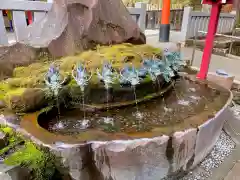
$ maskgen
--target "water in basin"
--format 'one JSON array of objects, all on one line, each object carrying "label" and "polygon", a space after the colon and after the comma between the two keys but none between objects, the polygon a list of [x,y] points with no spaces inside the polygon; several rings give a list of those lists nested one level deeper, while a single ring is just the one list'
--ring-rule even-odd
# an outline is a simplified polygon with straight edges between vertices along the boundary
[{"label": "water in basin", "polygon": [[193,82],[185,78],[181,78],[176,81],[174,88],[168,93],[163,96],[157,98],[143,103],[139,103],[136,108],[134,105],[121,108],[112,109],[93,112],[83,112],[78,109],[74,109],[62,111],[59,118],[57,114],[53,118],[49,116],[41,118],[41,115],[38,120],[40,125],[51,132],[62,134],[79,134],[88,131],[100,131],[113,134],[118,133],[130,134],[131,135],[145,134],[149,133],[154,134],[158,131],[158,134],[168,134],[173,132],[177,129],[183,129],[197,126],[213,116],[225,104],[229,94],[225,92],[210,88],[209,86],[197,82]]}]

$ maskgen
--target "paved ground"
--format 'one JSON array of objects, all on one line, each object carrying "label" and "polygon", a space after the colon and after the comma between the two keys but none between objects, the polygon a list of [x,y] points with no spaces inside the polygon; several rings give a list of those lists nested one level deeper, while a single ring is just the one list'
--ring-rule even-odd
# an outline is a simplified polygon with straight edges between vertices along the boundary
[{"label": "paved ground", "polygon": [[[180,42],[181,40],[181,32],[179,31],[171,31],[170,34],[170,41],[173,42]],[[159,32],[159,30],[145,30],[145,35],[148,37],[153,38],[157,40],[160,38],[158,38]]]},{"label": "paved ground", "polygon": [[240,180],[240,146],[239,142],[240,138],[238,136],[238,142],[234,141],[237,143],[236,147],[230,156],[225,160],[224,161],[219,167],[213,170],[212,175],[206,180]]},{"label": "paved ground", "polygon": [[[218,69],[222,69],[229,73],[235,76],[235,79],[240,81],[240,59],[235,59],[221,56],[217,55],[212,55],[211,60],[209,71],[211,72],[215,72]],[[147,35],[147,43],[153,45],[157,47],[163,47],[164,45],[164,43],[159,43],[158,40],[158,36],[157,34],[153,35],[153,32],[151,35],[148,31],[149,34],[145,34]],[[196,50],[193,62],[193,66],[199,68],[201,63],[202,57],[202,51]],[[186,47],[182,48],[183,58],[189,60],[193,59],[192,58],[193,49],[191,48],[184,48]],[[178,32],[176,32],[175,31],[174,36],[176,36]],[[173,42],[180,42],[178,41],[172,41]],[[171,40],[171,38],[170,37],[170,42]]]},{"label": "paved ground", "polygon": [[[212,176],[207,180],[240,180],[240,120],[238,120],[237,125],[235,124],[234,128],[238,129],[239,134],[235,132],[232,131],[231,134],[237,144],[236,148],[235,149],[231,155],[222,163],[220,167],[219,167],[214,170]],[[222,69],[229,73],[230,74],[234,75],[236,80],[240,81],[240,59],[237,59],[225,57],[217,55],[212,55],[209,70],[210,72],[214,72],[218,69]],[[153,45],[157,47],[162,47],[167,46],[163,43],[159,43],[158,40],[158,33],[155,32],[157,31],[146,31],[145,33],[147,37],[147,43]],[[201,63],[202,57],[202,51],[196,50],[193,62],[193,66],[199,68]],[[182,48],[183,58],[189,60],[193,59],[192,58],[193,49],[191,48],[184,48],[186,47]],[[170,41],[175,43],[179,42],[177,37],[179,32],[173,32],[171,36],[170,37]]]},{"label": "paved ground", "polygon": [[239,180],[240,178],[240,170],[239,172],[240,168],[240,163],[238,162],[236,163],[235,163],[233,167],[228,174],[224,179],[225,180]]}]

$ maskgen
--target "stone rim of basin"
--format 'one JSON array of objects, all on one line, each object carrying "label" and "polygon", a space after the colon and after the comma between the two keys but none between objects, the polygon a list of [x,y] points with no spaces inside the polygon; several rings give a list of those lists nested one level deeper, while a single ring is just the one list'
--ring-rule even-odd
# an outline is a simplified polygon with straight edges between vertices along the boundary
[{"label": "stone rim of basin", "polygon": [[[62,141],[58,138],[57,139],[59,140],[56,140],[57,144],[73,145],[73,146],[77,145],[87,142],[89,143],[93,141],[89,140],[91,141],[70,141],[70,139],[71,138],[68,138],[73,136],[65,135],[58,135],[54,134],[43,128],[38,124],[38,118],[37,118],[39,114],[33,113],[35,114],[31,114],[27,115],[22,119],[21,124],[20,126],[24,128],[25,127],[31,123],[39,129],[41,129],[40,134],[42,133],[46,135],[46,138],[48,138],[53,135],[54,137],[66,137],[66,139],[65,140],[61,142]],[[218,85],[211,82],[205,81],[207,82],[201,82],[199,83],[204,83],[208,82],[208,85],[211,87],[216,87],[224,91],[229,93],[229,95],[228,99],[225,104],[221,109],[221,110],[216,113],[215,116],[215,117],[220,115],[223,108],[224,110],[230,103],[232,98],[232,94],[229,90],[224,88],[224,87]],[[126,140],[127,139],[120,140],[121,141],[125,141],[125,140],[129,143],[131,141],[135,139],[152,139],[153,137],[148,138],[144,138],[140,137],[142,138],[134,138]],[[117,140],[108,140],[110,141],[97,140],[97,142],[102,142],[119,141]],[[202,124],[208,123],[209,119],[208,117],[208,119]],[[52,142],[50,143],[44,143],[53,145],[54,143]],[[25,124],[23,123],[24,121],[25,123]],[[102,133],[98,134],[101,135],[101,134]],[[196,80],[198,81],[197,78]],[[199,126],[201,126],[200,124]],[[187,130],[186,128],[185,130]],[[175,132],[177,132],[176,130]],[[66,143],[67,141],[68,143]],[[68,142],[72,142],[70,143]]]},{"label": "stone rim of basin", "polygon": [[[218,87],[229,93],[229,96],[224,106],[216,113],[215,117],[211,117],[197,128],[190,128],[183,131],[177,131],[173,134],[171,136],[163,135],[151,138],[142,138],[126,140],[96,141],[89,141],[70,144],[67,138],[66,143],[61,141],[62,136],[55,135],[52,133],[47,132],[47,130],[43,131],[41,135],[45,138],[49,138],[49,134],[59,138],[54,144],[44,143],[22,128],[31,125],[28,123],[35,123],[36,128],[30,130],[34,131],[40,128],[34,119],[33,120],[30,114],[29,121],[25,121],[25,124],[21,123],[21,126],[17,130],[28,136],[36,143],[50,148],[53,152],[62,157],[65,161],[64,165],[68,167],[71,175],[74,179],[79,176],[74,173],[77,169],[81,175],[81,170],[75,167],[76,163],[82,166],[82,158],[86,156],[94,154],[98,157],[102,156],[104,151],[104,157],[109,158],[109,167],[107,164],[107,168],[111,168],[111,174],[102,171],[102,167],[105,164],[100,164],[99,159],[95,159],[90,160],[96,165],[97,170],[104,176],[111,176],[118,172],[117,180],[124,180],[123,175],[133,179],[137,174],[130,174],[120,167],[130,166],[127,169],[142,167],[144,161],[144,170],[149,171],[148,167],[151,169],[152,175],[150,179],[157,179],[153,177],[163,178],[171,176],[180,170],[186,172],[195,167],[212,149],[220,134],[224,122],[226,118],[227,109],[230,104],[233,97],[232,92],[225,88],[215,84]],[[132,172],[139,173],[136,169],[132,169]],[[151,163],[157,163],[153,168]],[[206,138],[206,136],[210,136],[212,138]],[[209,85],[214,85],[214,83],[210,83]],[[137,162],[134,161],[137,156]],[[144,179],[145,174],[142,174]],[[201,83],[209,82],[205,81]]]}]

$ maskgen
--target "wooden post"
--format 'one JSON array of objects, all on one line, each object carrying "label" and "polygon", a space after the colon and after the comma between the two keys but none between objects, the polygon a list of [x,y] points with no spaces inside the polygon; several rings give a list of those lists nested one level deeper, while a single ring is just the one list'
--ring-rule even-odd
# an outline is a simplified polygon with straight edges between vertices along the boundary
[{"label": "wooden post", "polygon": [[163,2],[163,6],[161,16],[161,22],[159,36],[159,41],[162,42],[169,42],[170,32],[170,12],[171,4],[171,0],[164,0]]},{"label": "wooden post", "polygon": [[206,79],[209,67],[211,56],[214,43],[214,38],[217,31],[217,28],[222,4],[217,3],[213,3],[212,6],[211,12],[210,19],[208,27],[208,32],[206,38],[205,47],[203,53],[202,60],[201,64],[200,71],[197,75],[197,78],[202,79]]}]

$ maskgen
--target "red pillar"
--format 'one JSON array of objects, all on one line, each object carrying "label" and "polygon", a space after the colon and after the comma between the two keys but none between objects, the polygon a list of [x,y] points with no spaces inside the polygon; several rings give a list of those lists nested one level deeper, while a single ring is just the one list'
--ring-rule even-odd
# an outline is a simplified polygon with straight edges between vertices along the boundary
[{"label": "red pillar", "polygon": [[28,22],[30,26],[30,23],[31,25],[33,21],[32,12],[31,11],[27,11]]},{"label": "red pillar", "polygon": [[219,18],[220,13],[222,5],[218,3],[214,4],[212,6],[211,12],[210,19],[208,27],[208,32],[206,37],[205,46],[203,53],[202,60],[201,64],[200,71],[197,76],[197,78],[202,79],[206,79],[208,71],[213,48],[214,42],[214,38],[217,31],[217,29]]},{"label": "red pillar", "polygon": [[164,0],[163,2],[163,6],[161,16],[161,22],[159,32],[159,41],[162,42],[169,42],[170,32],[170,14],[171,4],[171,0]]}]

